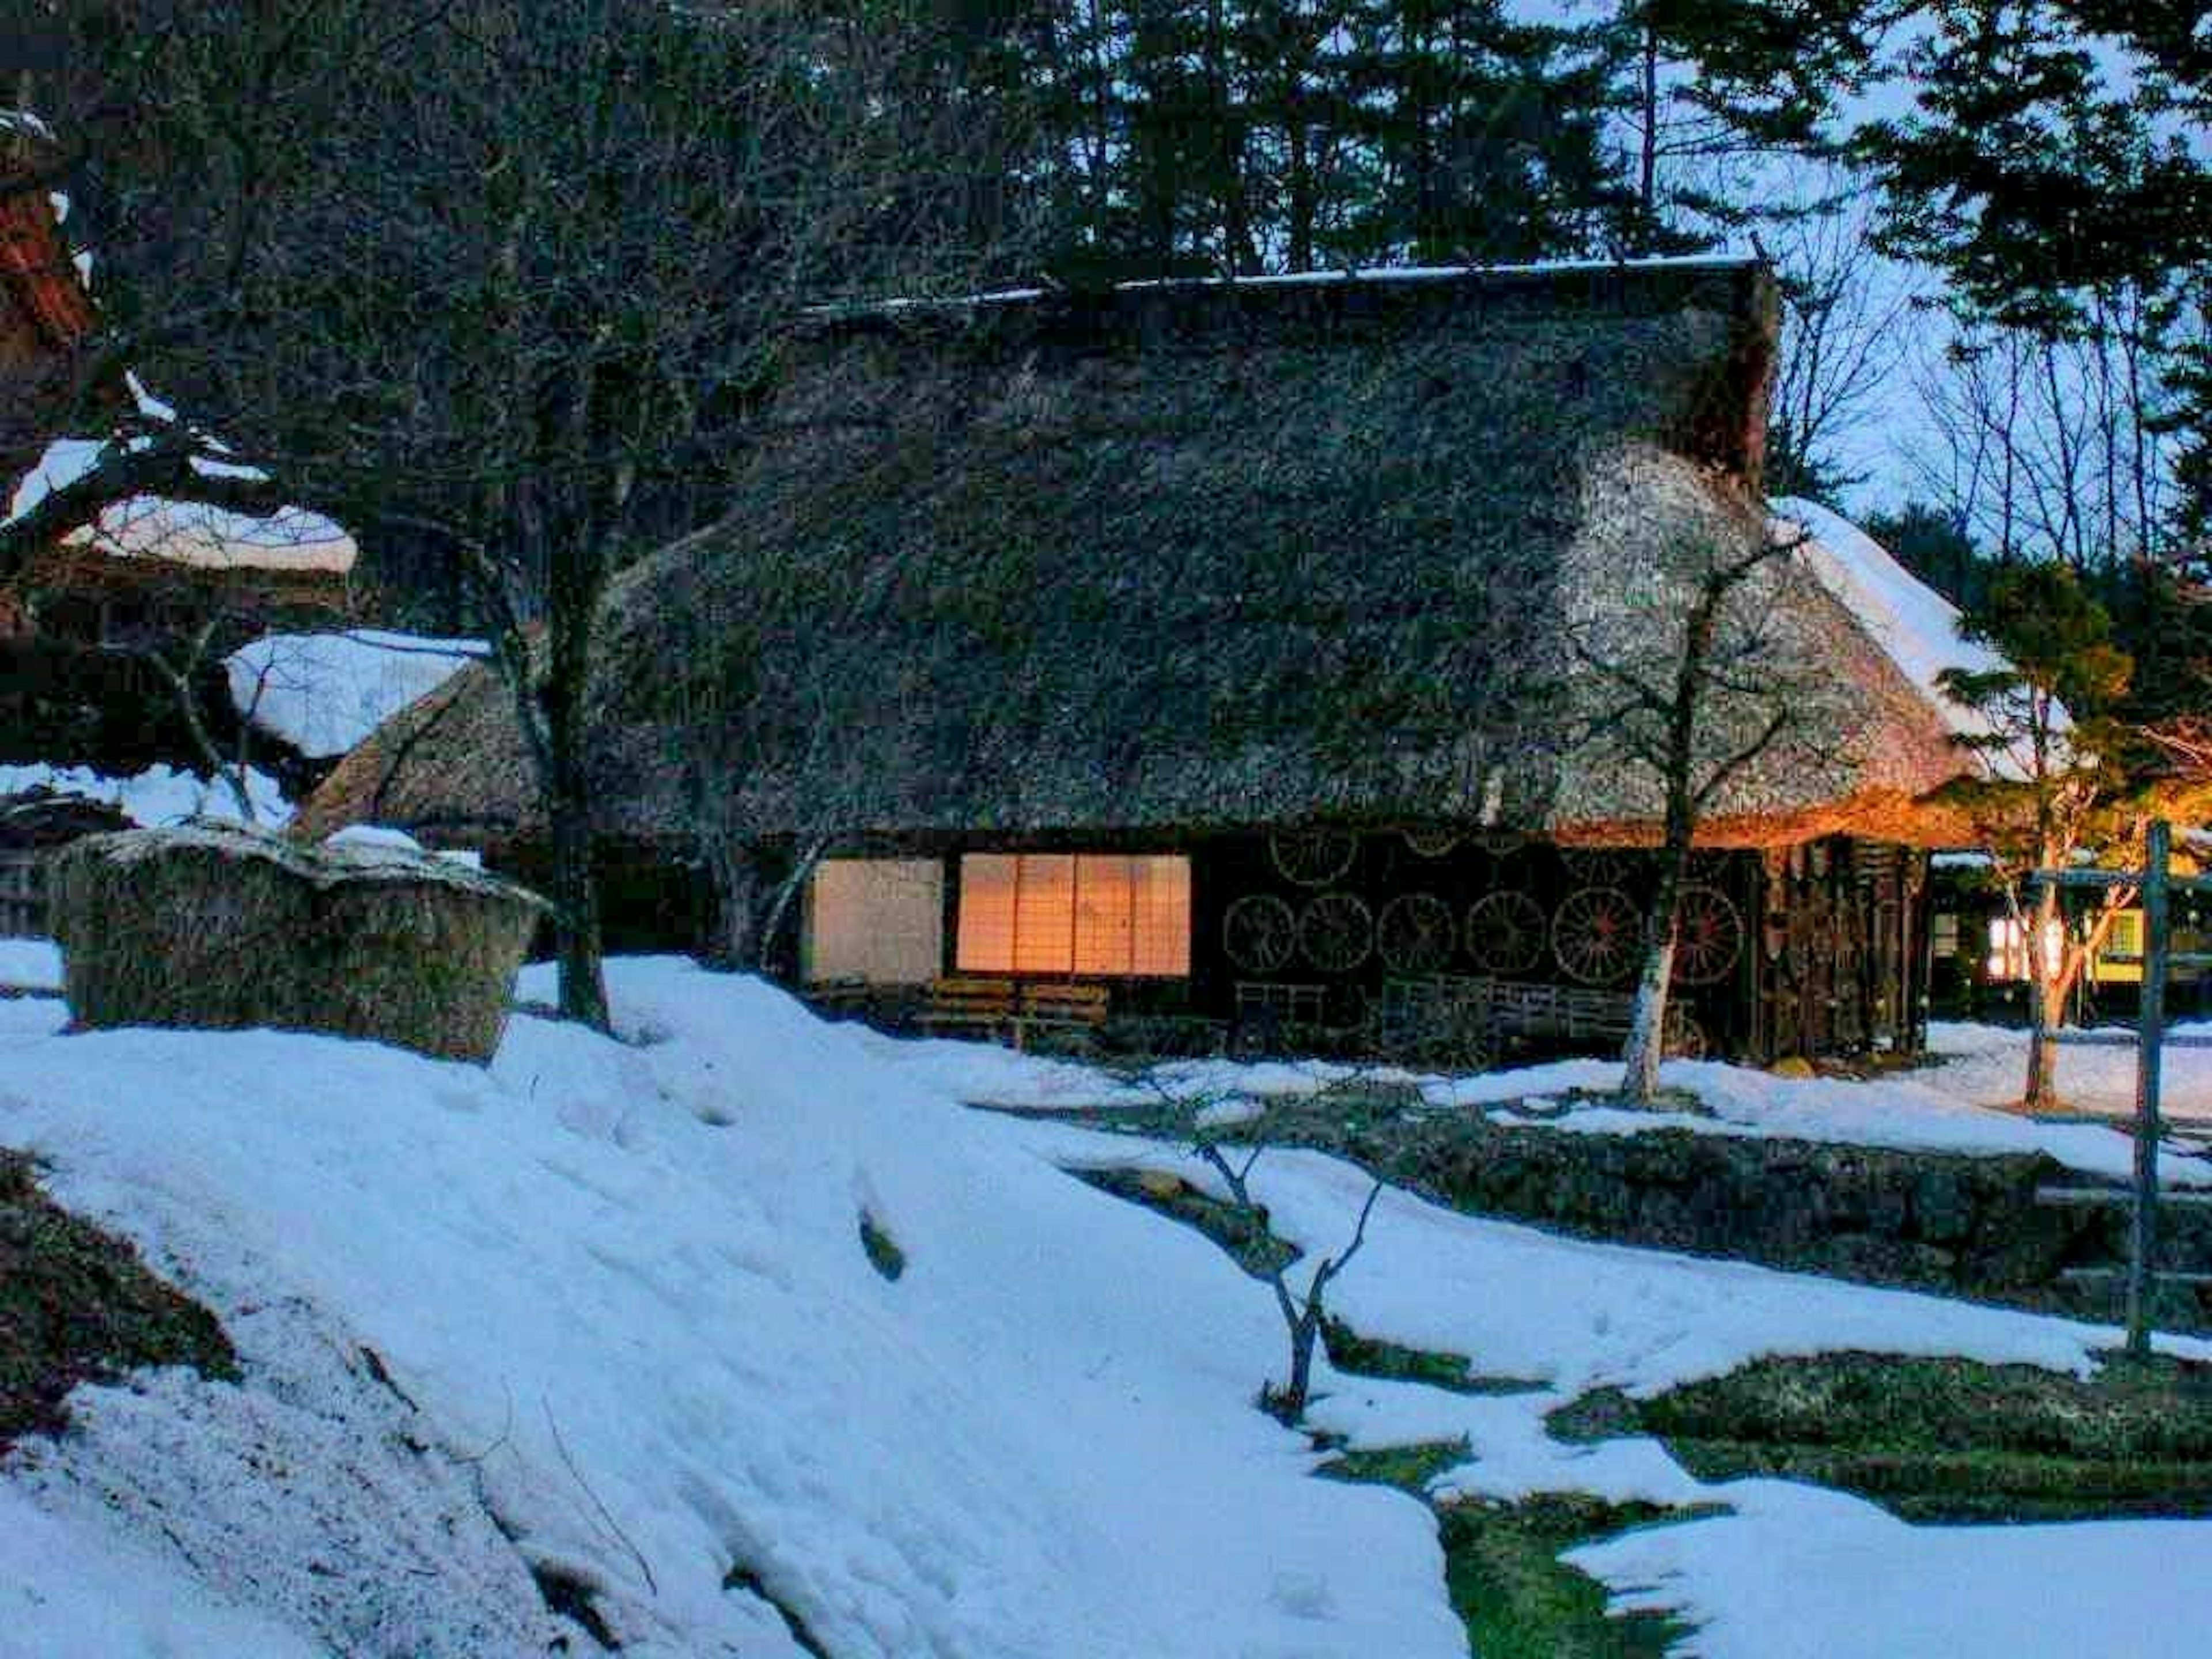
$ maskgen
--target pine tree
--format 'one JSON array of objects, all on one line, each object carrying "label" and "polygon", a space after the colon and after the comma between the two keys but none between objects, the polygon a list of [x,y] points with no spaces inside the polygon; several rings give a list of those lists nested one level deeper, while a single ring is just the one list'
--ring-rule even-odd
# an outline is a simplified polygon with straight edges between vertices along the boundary
[{"label": "pine tree", "polygon": [[1991,853],[2027,949],[2031,994],[2041,1007],[2021,1098],[2023,1109],[2039,1112],[2057,1106],[2057,1047],[2042,1035],[2063,1023],[2067,998],[2130,894],[2112,889],[2091,927],[2077,935],[2066,927],[2056,885],[2044,884],[2031,908],[2023,908],[2029,872],[2069,868],[2079,849],[2109,848],[2119,838],[2132,787],[2127,764],[2135,741],[2113,713],[2127,690],[2133,664],[2112,641],[2110,618],[2069,567],[2046,562],[2014,566],[1996,574],[1984,603],[1966,613],[1966,635],[1996,647],[2008,665],[1986,671],[1948,670],[1942,678],[1947,695],[1978,716],[1985,731],[1956,740],[1984,761],[1983,775],[1952,784],[1946,793]]}]

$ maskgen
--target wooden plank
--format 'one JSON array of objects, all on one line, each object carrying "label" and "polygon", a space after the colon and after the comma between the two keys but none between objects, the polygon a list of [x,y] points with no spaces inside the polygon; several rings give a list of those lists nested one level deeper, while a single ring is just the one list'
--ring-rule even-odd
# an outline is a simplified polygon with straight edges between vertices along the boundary
[{"label": "wooden plank", "polygon": [[2141,893],[2146,956],[2141,994],[2136,1098],[2136,1182],[2127,1313],[2129,1352],[2141,1358],[2150,1352],[2149,1298],[2158,1235],[2158,1162],[2165,1018],[2164,1006],[2170,937],[2169,877],[2171,825],[2159,818],[2148,826],[2146,867]]},{"label": "wooden plank", "polygon": [[2028,884],[2033,889],[2053,884],[2062,887],[2107,890],[2131,888],[2142,885],[2143,872],[2094,869],[2079,869],[2059,872],[2039,870],[2029,872]]},{"label": "wooden plank", "polygon": [[[2063,1268],[2059,1276],[2063,1282],[2090,1283],[2132,1279],[2132,1267],[2078,1267]],[[2212,1273],[2159,1270],[2148,1276],[2160,1282],[2195,1285],[2212,1285]]]}]

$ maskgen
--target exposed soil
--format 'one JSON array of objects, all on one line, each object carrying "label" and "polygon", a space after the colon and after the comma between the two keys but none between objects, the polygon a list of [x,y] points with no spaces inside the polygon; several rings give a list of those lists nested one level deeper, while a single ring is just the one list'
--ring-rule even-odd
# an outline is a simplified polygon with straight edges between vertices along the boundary
[{"label": "exposed soil", "polygon": [[212,1377],[235,1379],[236,1356],[215,1316],[150,1273],[131,1245],[59,1209],[37,1188],[30,1159],[0,1148],[0,1453],[24,1434],[56,1434],[66,1425],[65,1396],[78,1382],[113,1381],[137,1366],[187,1364]]}]

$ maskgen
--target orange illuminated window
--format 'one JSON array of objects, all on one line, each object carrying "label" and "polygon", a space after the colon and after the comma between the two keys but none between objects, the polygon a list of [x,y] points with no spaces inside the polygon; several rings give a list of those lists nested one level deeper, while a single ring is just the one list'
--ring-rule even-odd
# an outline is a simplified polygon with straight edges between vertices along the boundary
[{"label": "orange illuminated window", "polygon": [[1190,880],[1188,860],[1178,855],[972,854],[963,856],[956,957],[962,971],[1110,976],[1187,976],[1189,971]]}]

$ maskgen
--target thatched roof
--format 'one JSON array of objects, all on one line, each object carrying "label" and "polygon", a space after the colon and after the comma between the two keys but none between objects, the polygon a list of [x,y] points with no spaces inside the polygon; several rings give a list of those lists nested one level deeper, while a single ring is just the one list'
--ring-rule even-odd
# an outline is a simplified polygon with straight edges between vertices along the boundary
[{"label": "thatched roof", "polygon": [[[626,572],[608,599],[592,702],[603,833],[684,841],[703,815],[743,835],[1250,827],[1298,821],[1478,822],[1566,833],[1647,834],[1658,807],[1656,781],[1607,742],[1609,686],[1567,643],[1570,629],[1627,662],[1667,641],[1696,559],[1767,533],[1754,491],[1775,305],[1762,267],[1717,261],[1230,286],[1192,284],[823,318],[791,348],[768,430],[744,462],[728,520]],[[1782,559],[1746,595],[1802,725],[1714,804],[1716,836],[1760,840],[1837,829],[1869,805],[1889,812],[1958,768],[1935,711],[1818,581]],[[394,720],[341,767],[305,813],[313,828],[370,819],[458,840],[535,834],[537,816],[507,697],[487,671],[471,670]],[[1716,744],[1740,737],[1753,708],[1715,707]]]}]

